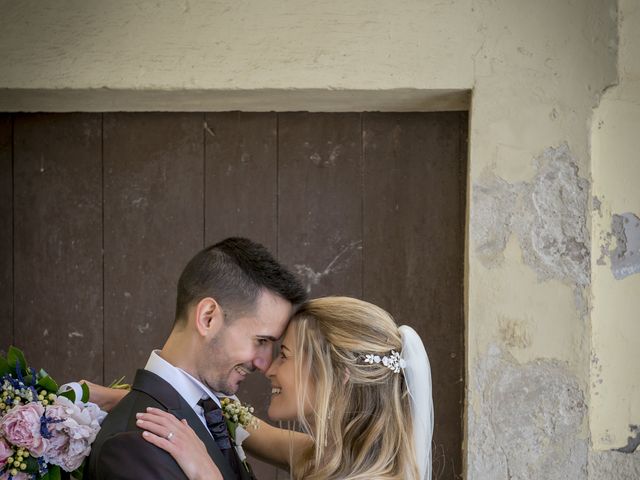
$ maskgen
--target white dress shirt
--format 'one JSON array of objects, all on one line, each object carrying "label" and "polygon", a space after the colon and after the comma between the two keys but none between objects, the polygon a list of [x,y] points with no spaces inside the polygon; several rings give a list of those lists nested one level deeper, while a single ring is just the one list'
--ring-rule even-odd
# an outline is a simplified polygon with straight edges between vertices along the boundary
[{"label": "white dress shirt", "polygon": [[220,401],[217,395],[201,382],[185,371],[169,363],[159,355],[160,350],[153,350],[144,369],[152,372],[171,384],[198,416],[206,427],[206,422],[203,409],[198,403],[201,399],[211,398],[220,406]]}]

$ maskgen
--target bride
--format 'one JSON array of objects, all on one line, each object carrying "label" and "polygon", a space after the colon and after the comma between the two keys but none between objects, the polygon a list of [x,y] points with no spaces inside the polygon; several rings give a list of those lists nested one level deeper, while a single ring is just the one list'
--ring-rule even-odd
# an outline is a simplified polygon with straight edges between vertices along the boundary
[{"label": "bride", "polygon": [[[303,433],[277,428],[261,421],[243,445],[252,454],[268,462],[290,470],[293,479],[338,479],[361,480],[369,479],[427,480],[431,479],[431,442],[433,427],[433,410],[429,362],[423,344],[416,332],[408,326],[398,327],[387,312],[367,302],[345,297],[327,297],[309,301],[296,313],[285,333],[278,356],[266,373],[272,384],[272,395],[268,415],[273,420],[297,420]],[[223,478],[210,458],[204,445],[186,423],[161,410],[150,409],[138,415],[138,424],[146,440],[170,453],[190,480]],[[119,396],[120,391],[112,391],[106,395]]]}]

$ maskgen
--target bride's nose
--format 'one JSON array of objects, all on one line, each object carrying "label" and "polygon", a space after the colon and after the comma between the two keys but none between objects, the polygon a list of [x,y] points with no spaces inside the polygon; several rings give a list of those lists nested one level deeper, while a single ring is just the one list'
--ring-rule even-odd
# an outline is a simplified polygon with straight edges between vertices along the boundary
[{"label": "bride's nose", "polygon": [[277,369],[277,363],[278,365],[277,359],[273,361],[268,369],[265,374],[267,376],[265,377],[271,378],[271,377],[276,375]]}]

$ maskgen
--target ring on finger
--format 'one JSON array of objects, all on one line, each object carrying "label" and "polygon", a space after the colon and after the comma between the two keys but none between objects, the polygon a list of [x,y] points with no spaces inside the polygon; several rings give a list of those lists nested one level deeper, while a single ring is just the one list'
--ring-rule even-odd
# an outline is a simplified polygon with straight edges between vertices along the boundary
[{"label": "ring on finger", "polygon": [[172,437],[173,439],[174,433],[170,431],[166,436],[166,440],[171,441]]}]

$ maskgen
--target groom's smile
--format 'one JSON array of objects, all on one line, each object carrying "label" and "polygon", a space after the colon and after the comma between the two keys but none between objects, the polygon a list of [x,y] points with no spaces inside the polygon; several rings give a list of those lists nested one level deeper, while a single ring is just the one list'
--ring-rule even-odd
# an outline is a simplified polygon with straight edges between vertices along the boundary
[{"label": "groom's smile", "polygon": [[242,365],[238,365],[233,368],[234,372],[238,374],[239,378],[237,382],[237,387],[235,388],[238,388],[239,384],[245,379],[248,374],[253,372],[256,370],[255,367],[251,366],[251,368],[247,368],[247,367]]},{"label": "groom's smile", "polygon": [[266,372],[272,361],[273,342],[282,336],[292,312],[292,304],[285,299],[267,290],[263,290],[258,297],[252,310],[223,318],[221,327],[211,338],[201,360],[199,378],[213,390],[229,395],[235,393],[248,374],[258,370]]},{"label": "groom's smile", "polygon": [[256,368],[245,368],[239,365],[235,367],[236,371],[238,371],[241,375],[245,376],[249,373],[251,373],[256,370],[254,369]]}]

